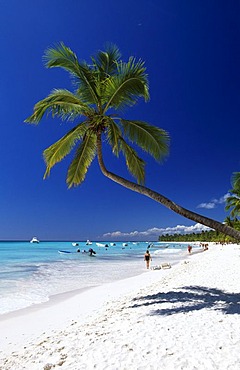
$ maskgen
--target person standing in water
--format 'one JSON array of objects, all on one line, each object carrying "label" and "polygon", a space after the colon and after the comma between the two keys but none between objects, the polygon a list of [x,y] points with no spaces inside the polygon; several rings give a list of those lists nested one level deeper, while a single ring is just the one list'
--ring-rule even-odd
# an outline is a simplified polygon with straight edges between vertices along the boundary
[{"label": "person standing in water", "polygon": [[97,253],[91,248],[90,248],[88,252],[89,252],[89,256],[92,256]]},{"label": "person standing in water", "polygon": [[147,250],[144,256],[144,260],[146,261],[146,265],[147,269],[149,269],[150,261],[151,260],[152,260],[149,250]]}]

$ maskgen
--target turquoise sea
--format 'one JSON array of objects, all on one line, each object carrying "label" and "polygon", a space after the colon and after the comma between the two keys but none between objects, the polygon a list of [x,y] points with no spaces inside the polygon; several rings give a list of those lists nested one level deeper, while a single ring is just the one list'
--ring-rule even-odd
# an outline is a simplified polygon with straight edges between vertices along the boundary
[{"label": "turquoise sea", "polygon": [[[54,242],[40,241],[40,243],[32,243],[28,242],[0,242],[0,256],[1,260],[0,271],[0,315],[33,305],[48,301],[50,296],[62,293],[89,288],[140,274],[146,271],[146,267],[143,258],[145,252],[149,244],[152,246],[149,249],[153,259],[152,265],[156,265],[164,262],[177,263],[187,255],[186,248],[186,244],[161,243],[157,242],[152,243],[148,242],[92,242],[91,246],[83,242],[74,241],[64,242]],[[88,248],[92,248],[96,253],[93,257],[89,257]],[[71,253],[60,254],[59,251],[66,251]],[[76,251],[80,248],[80,252]]]}]

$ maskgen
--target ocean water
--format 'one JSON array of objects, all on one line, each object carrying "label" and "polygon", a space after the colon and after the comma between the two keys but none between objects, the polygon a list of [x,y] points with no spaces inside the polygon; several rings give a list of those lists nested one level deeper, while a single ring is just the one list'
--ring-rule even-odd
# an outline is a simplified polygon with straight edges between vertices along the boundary
[{"label": "ocean water", "polygon": [[[86,242],[74,242],[79,245],[73,245],[73,242],[48,242],[44,241],[39,243],[21,242],[0,242],[0,256],[1,260],[0,271],[0,315],[48,301],[50,296],[76,290],[89,288],[117,280],[138,275],[146,271],[146,267],[143,258],[145,252],[150,242],[140,242],[136,243],[130,242],[115,242],[114,246],[112,242],[92,242],[92,245],[86,245]],[[149,249],[153,259],[152,265],[156,265],[164,262],[177,263],[182,259],[186,257],[186,244],[160,243],[155,243]],[[92,257],[82,251],[87,250],[91,247],[97,253]],[[60,254],[59,251],[66,251],[71,253]],[[79,247],[80,252],[76,252]]]}]

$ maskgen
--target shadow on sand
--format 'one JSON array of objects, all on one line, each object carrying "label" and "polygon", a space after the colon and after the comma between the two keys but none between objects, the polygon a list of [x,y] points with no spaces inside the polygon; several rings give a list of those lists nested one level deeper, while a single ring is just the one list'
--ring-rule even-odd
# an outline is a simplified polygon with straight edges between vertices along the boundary
[{"label": "shadow on sand", "polygon": [[[220,311],[226,314],[240,314],[240,294],[236,293],[229,293],[221,290],[199,286],[186,286],[174,291],[171,291],[166,293],[162,292],[152,295],[148,295],[136,298],[132,301],[136,302],[130,307],[134,308],[142,306],[151,306],[155,305],[153,310],[150,313],[150,315],[171,315],[179,313],[184,313],[201,310],[205,308]],[[172,303],[171,308],[164,308],[166,303]]]}]

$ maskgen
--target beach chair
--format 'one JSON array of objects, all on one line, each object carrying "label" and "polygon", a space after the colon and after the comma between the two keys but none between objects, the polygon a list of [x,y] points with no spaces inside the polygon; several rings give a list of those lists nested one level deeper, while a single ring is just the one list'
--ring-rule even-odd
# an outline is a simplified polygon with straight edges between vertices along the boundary
[{"label": "beach chair", "polygon": [[161,268],[161,266],[159,265],[154,265],[156,266],[152,266],[151,269],[152,270],[160,270]]},{"label": "beach chair", "polygon": [[167,269],[171,268],[171,264],[166,262],[167,263],[162,263],[161,266],[162,269]]},{"label": "beach chair", "polygon": [[163,263],[160,265],[156,265],[151,267],[151,270],[156,270],[165,269],[169,269],[171,268],[171,264],[166,262],[167,263]]}]

